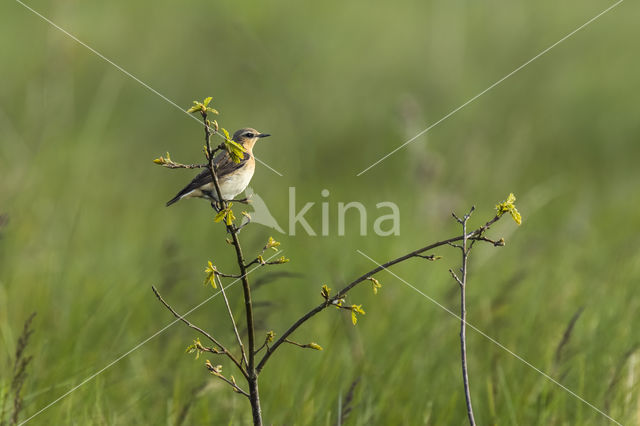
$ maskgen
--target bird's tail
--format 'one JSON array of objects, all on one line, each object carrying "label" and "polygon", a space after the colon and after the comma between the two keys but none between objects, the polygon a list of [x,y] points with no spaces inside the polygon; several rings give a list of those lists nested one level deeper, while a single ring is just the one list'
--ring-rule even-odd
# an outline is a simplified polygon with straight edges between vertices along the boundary
[{"label": "bird's tail", "polygon": [[166,203],[167,208],[169,206],[170,206],[178,201],[182,198],[183,194],[181,193],[180,193]]}]

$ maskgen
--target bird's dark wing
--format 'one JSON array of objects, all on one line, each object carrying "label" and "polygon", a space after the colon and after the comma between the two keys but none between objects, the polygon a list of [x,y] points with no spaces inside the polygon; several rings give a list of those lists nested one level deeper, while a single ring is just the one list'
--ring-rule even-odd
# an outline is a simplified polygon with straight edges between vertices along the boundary
[{"label": "bird's dark wing", "polygon": [[[240,163],[235,163],[226,151],[217,155],[214,159],[214,164],[216,165],[218,180],[223,180],[225,176],[230,174],[244,165],[250,158],[250,153],[244,153],[244,157]],[[212,182],[212,178],[209,169],[204,169],[186,186],[176,194],[176,196],[166,203],[168,206],[176,202],[184,195],[207,184]]]},{"label": "bird's dark wing", "polygon": [[244,166],[251,156],[249,153],[245,152],[242,160],[238,163],[234,162],[226,151],[220,154],[214,158],[214,162],[216,166],[217,175],[220,180],[222,180],[228,175],[232,173],[238,169]]}]

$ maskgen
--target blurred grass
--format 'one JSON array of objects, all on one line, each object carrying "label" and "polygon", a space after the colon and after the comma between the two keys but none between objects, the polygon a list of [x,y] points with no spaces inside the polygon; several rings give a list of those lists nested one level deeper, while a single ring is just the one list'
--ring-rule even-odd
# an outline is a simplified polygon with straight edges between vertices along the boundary
[{"label": "blurred grass", "polygon": [[[628,47],[638,36],[636,3],[624,3],[360,178],[354,175],[613,3],[590,1],[558,6],[557,2],[413,2],[394,3],[332,2],[296,4],[278,1],[265,5],[231,2],[153,3],[28,2],[31,6],[185,108],[194,99],[212,95],[223,125],[231,130],[248,125],[275,136],[257,147],[257,156],[284,174],[282,178],[259,166],[252,185],[285,228],[289,185],[297,188],[298,204],[317,202],[307,217],[314,228],[320,230],[320,191],[327,187],[334,212],[339,201],[360,201],[368,207],[370,231],[379,201],[395,201],[401,208],[400,237],[360,237],[354,214],[345,237],[320,237],[276,235],[292,262],[285,268],[301,277],[281,278],[256,291],[256,299],[275,303],[261,312],[265,327],[280,333],[291,320],[318,302],[321,283],[337,288],[374,266],[355,251],[359,249],[379,262],[458,232],[449,214],[477,204],[476,223],[490,217],[495,204],[514,191],[525,220],[520,229],[504,220],[490,234],[507,238],[506,248],[479,247],[472,260],[469,291],[469,321],[624,424],[640,424],[638,354],[623,358],[638,342],[640,255],[636,234],[640,221],[637,109],[640,61]],[[35,359],[24,397],[29,416],[172,321],[149,291],[154,283],[179,310],[187,310],[212,294],[200,284],[206,259],[231,269],[234,261],[205,203],[186,202],[168,210],[162,205],[191,175],[187,172],[161,170],[150,161],[168,149],[178,161],[199,161],[202,129],[184,115],[14,2],[0,4],[2,61],[0,95],[0,212],[10,220],[0,231],[0,338],[3,358],[10,358],[23,321],[34,310],[38,312],[31,351]],[[458,361],[457,321],[388,274],[379,274],[384,287],[377,297],[365,285],[352,296],[368,313],[354,329],[347,315],[329,310],[295,334],[297,341],[318,341],[326,350],[319,353],[287,347],[271,361],[261,381],[265,419],[272,424],[334,424],[339,400],[356,377],[362,377],[348,424],[461,424],[466,418]],[[35,419],[30,424],[171,424],[187,401],[192,400],[189,423],[247,423],[246,402],[208,378],[201,363],[182,354],[193,334],[177,325],[154,338]],[[482,424],[606,424],[606,419],[474,332],[469,332],[470,378],[478,421]],[[449,248],[442,263],[411,262],[393,271],[451,309],[457,310],[457,295],[446,269],[458,263],[457,253]],[[221,300],[214,299],[193,314],[193,320],[229,339]],[[586,307],[557,365],[553,356],[570,319],[580,306]],[[271,231],[255,225],[242,233],[247,252],[261,247]],[[0,377],[8,377],[9,364],[1,363]],[[241,309],[239,287],[230,289]],[[622,378],[609,389],[617,368]]]}]

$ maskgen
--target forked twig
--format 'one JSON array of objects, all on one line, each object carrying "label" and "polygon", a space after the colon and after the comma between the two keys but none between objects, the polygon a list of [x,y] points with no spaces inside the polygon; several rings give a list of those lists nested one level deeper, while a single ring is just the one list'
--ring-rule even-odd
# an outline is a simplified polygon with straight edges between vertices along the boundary
[{"label": "forked twig", "polygon": [[247,376],[247,373],[240,362],[236,359],[230,351],[216,339],[210,334],[201,328],[193,324],[189,321],[183,316],[173,309],[162,297],[156,288],[152,285],[152,290],[160,302],[178,319],[184,323],[189,327],[195,330],[204,336],[208,339],[215,345],[219,348],[219,353],[225,355],[238,367],[245,377]]}]

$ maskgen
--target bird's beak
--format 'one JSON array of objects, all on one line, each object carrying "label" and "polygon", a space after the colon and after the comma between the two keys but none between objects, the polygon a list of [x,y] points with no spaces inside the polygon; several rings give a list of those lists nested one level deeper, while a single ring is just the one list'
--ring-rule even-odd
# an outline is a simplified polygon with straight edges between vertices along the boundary
[{"label": "bird's beak", "polygon": [[270,134],[262,133],[260,134],[258,134],[257,137],[259,138],[263,138],[271,136]]}]

